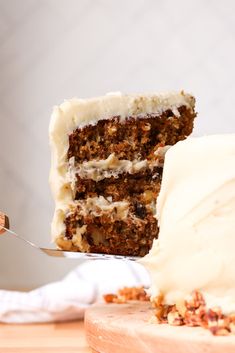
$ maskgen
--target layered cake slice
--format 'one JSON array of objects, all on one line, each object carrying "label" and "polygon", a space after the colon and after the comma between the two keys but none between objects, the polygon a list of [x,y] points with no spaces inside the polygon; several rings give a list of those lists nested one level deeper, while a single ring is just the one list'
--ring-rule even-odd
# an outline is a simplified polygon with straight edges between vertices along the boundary
[{"label": "layered cake slice", "polygon": [[173,93],[144,95],[124,95],[119,93],[109,94],[103,97],[85,100],[81,99],[72,99],[55,108],[52,115],[50,126],[50,139],[52,154],[52,162],[50,176],[50,183],[55,201],[55,210],[52,226],[52,236],[58,247],[65,250],[141,256],[145,255],[151,247],[153,240],[158,234],[158,228],[155,216],[155,206],[160,187],[164,154],[168,147],[185,138],[191,133],[195,114],[194,107],[195,101],[192,96],[183,92]]}]

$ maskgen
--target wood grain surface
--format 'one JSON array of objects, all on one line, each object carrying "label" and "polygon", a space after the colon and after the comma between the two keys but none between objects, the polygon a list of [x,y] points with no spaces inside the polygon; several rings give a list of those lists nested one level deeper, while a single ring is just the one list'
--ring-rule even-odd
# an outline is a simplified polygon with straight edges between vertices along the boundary
[{"label": "wood grain surface", "polygon": [[81,353],[91,353],[91,352],[86,341],[84,330],[84,325],[83,321],[74,321],[74,322],[50,324],[31,324],[22,325],[0,324],[0,353],[43,353],[68,353],[72,352]]},{"label": "wood grain surface", "polygon": [[91,307],[86,311],[85,324],[87,339],[89,344],[95,352],[102,353],[121,353],[125,352],[138,353],[235,353],[235,336],[214,336],[207,330],[199,327],[171,326],[164,324],[150,323],[149,320],[153,313],[149,303],[143,302],[134,302],[129,304],[102,304]]}]

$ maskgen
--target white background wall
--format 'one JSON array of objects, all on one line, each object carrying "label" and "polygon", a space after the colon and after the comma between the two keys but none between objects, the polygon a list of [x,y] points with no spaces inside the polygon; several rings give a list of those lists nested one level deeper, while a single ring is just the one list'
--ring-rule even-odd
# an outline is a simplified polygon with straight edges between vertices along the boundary
[{"label": "white background wall", "polygon": [[[118,0],[0,0],[0,159],[1,163],[0,180],[1,209],[9,214],[13,228],[23,236],[41,245],[50,246],[50,223],[53,211],[53,204],[48,184],[48,175],[50,163],[50,153],[48,145],[48,127],[52,106],[61,103],[65,98],[97,96],[112,91],[134,92],[184,89],[196,95],[198,116],[195,128],[195,134],[230,132],[235,131],[235,115],[234,111],[235,89],[235,22],[234,18],[235,4],[234,0],[194,0]],[[76,261],[47,258],[14,239],[1,236],[0,243],[0,288],[29,288],[61,278],[69,269],[76,265]]]}]

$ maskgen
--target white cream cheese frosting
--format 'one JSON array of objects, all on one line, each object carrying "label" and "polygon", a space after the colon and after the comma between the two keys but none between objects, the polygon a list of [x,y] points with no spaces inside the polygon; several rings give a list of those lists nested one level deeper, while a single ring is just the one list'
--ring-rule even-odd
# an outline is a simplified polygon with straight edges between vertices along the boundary
[{"label": "white cream cheese frosting", "polygon": [[[111,93],[101,97],[89,99],[75,99],[67,100],[59,106],[54,108],[51,119],[49,129],[49,134],[51,149],[51,167],[49,180],[55,203],[55,211],[52,223],[52,236],[54,240],[63,237],[65,232],[64,219],[69,211],[69,207],[74,205],[73,196],[73,180],[68,179],[69,164],[67,158],[69,143],[68,135],[77,128],[81,128],[87,125],[93,125],[102,119],[109,119],[115,116],[120,116],[121,121],[127,117],[132,116],[137,118],[149,114],[159,115],[164,111],[170,109],[177,116],[179,116],[178,107],[185,106],[193,111],[195,99],[190,95],[183,92],[178,92],[159,94],[150,94],[128,95],[117,93]],[[143,165],[136,165],[137,168]]]},{"label": "white cream cheese frosting", "polygon": [[111,154],[105,159],[86,161],[82,163],[76,163],[74,157],[71,157],[68,162],[67,180],[74,186],[76,181],[76,175],[84,179],[90,179],[97,182],[106,178],[112,178],[110,177],[118,178],[119,174],[125,173],[134,174],[142,171],[147,169],[147,168],[152,170],[155,167],[163,167],[164,158],[166,151],[172,146],[159,147],[154,154],[156,158],[150,161],[146,159],[142,160],[132,160],[118,159],[114,153]]},{"label": "white cream cheese frosting", "polygon": [[152,296],[156,298],[160,293],[164,296],[166,305],[176,304],[188,298],[194,290],[198,290],[203,294],[208,307],[220,307],[225,314],[235,313],[235,134],[189,138],[171,147],[166,154],[161,189],[157,202],[157,217],[160,229],[159,238],[155,240],[149,254],[141,260],[150,273],[152,281]]}]

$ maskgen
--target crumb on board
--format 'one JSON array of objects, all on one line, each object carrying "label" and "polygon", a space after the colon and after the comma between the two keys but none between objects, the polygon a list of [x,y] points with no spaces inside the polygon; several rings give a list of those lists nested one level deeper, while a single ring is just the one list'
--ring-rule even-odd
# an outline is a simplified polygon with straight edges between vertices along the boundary
[{"label": "crumb on board", "polygon": [[132,300],[139,301],[150,301],[150,298],[145,289],[143,286],[139,286],[141,287],[125,287],[119,290],[118,290],[117,294],[111,294],[113,293],[105,294],[103,297],[106,303],[116,303],[120,304],[125,303]]}]

